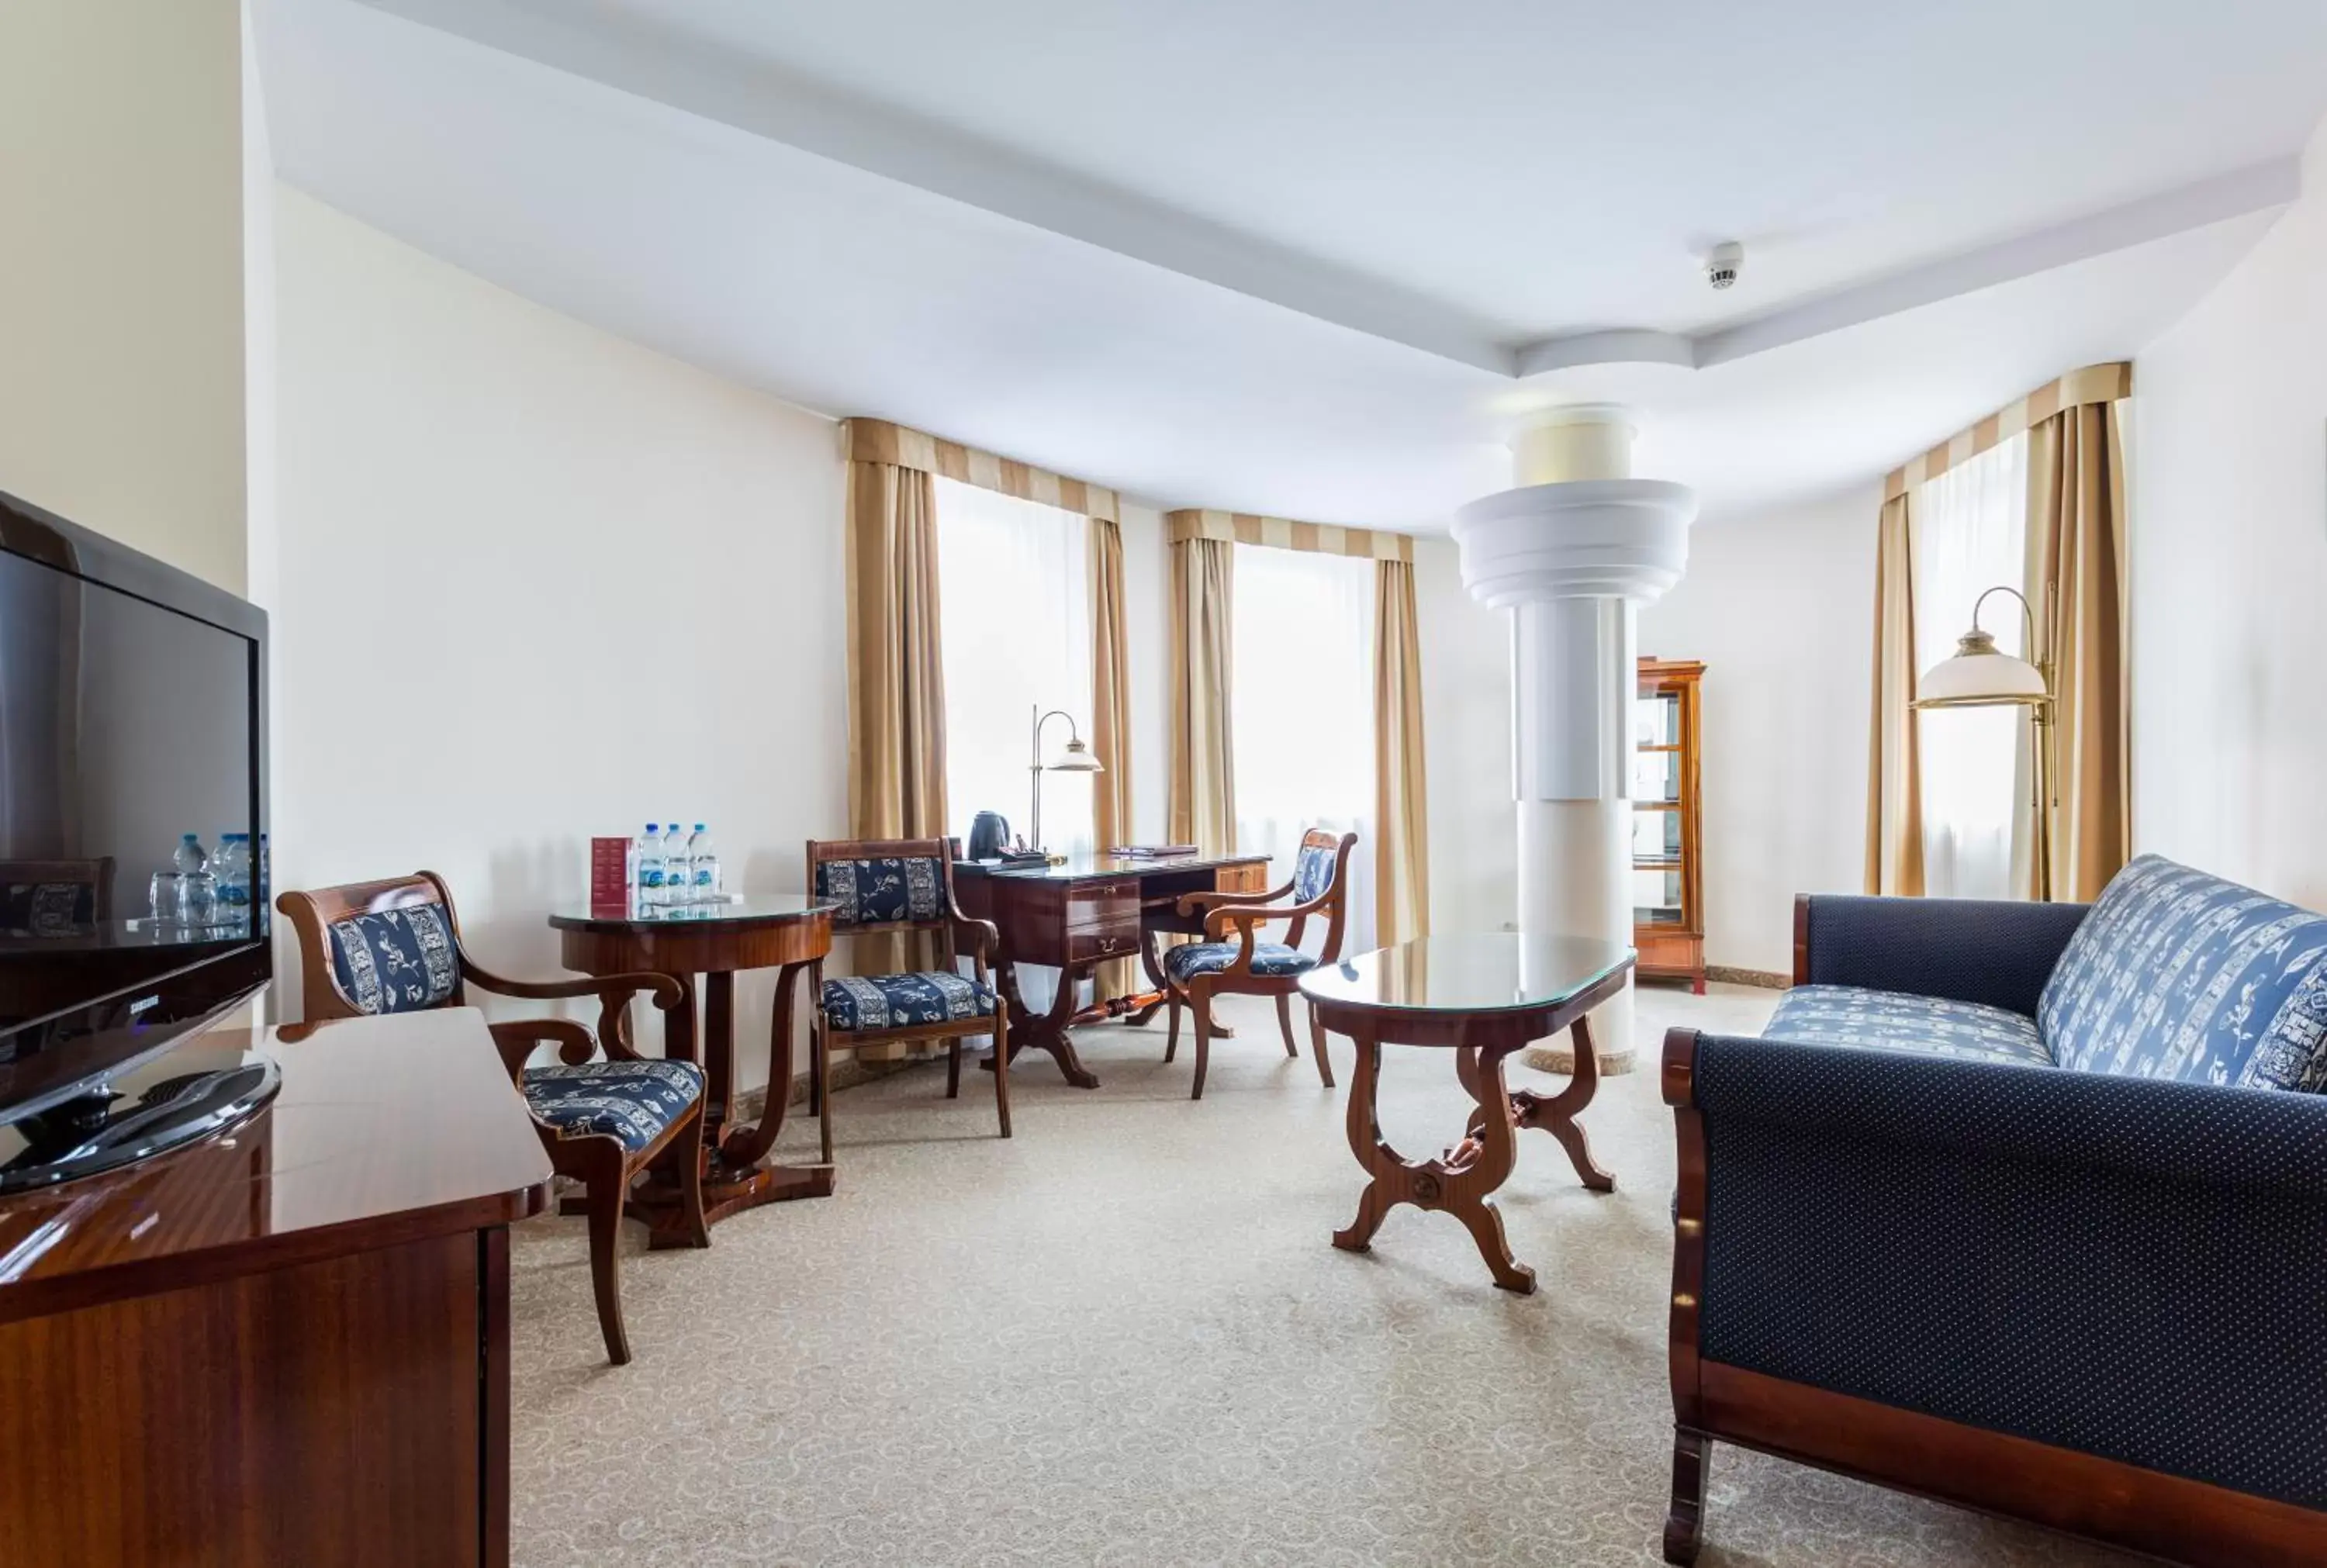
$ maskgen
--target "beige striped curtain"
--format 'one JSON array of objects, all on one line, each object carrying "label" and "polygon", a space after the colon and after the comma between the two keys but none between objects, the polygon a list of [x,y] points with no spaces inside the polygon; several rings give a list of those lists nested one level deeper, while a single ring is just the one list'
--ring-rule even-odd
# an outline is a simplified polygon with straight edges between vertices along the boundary
[{"label": "beige striped curtain", "polygon": [[1913,577],[1914,546],[1911,494],[1902,493],[1883,501],[1879,524],[1874,639],[1872,738],[1869,769],[1865,890],[1869,894],[1923,894],[1924,874],[1917,716],[1912,707],[1917,682]]},{"label": "beige striped curtain", "polygon": [[[1117,521],[1093,517],[1089,522],[1089,595],[1092,642],[1092,751],[1106,770],[1093,777],[1095,834],[1099,850],[1132,842],[1134,817],[1126,610],[1122,538]],[[1094,975],[1094,1000],[1100,1003],[1137,991],[1137,965],[1119,958],[1099,966]]]},{"label": "beige striped curtain", "polygon": [[2029,597],[2040,614],[2039,644],[2053,656],[2055,798],[2051,883],[2054,899],[2090,901],[2131,855],[2126,507],[2117,401],[2075,403],[2029,429]]},{"label": "beige striped curtain", "polygon": [[1377,940],[1382,947],[1428,935],[1428,904],[1427,818],[1420,658],[1414,568],[1406,562],[1385,559],[1377,562],[1375,717],[1378,842],[1376,854]]},{"label": "beige striped curtain", "polygon": [[[847,471],[846,545],[848,655],[848,764],[851,835],[862,839],[941,836],[947,832],[945,702],[941,656],[934,476],[889,462],[850,460]],[[858,966],[925,968],[897,938],[859,943]]]},{"label": "beige striped curtain", "polygon": [[1233,676],[1231,602],[1234,541],[1186,537],[1170,546],[1171,769],[1166,835],[1171,842],[1194,844],[1206,854],[1230,854],[1236,850],[1230,699]]}]

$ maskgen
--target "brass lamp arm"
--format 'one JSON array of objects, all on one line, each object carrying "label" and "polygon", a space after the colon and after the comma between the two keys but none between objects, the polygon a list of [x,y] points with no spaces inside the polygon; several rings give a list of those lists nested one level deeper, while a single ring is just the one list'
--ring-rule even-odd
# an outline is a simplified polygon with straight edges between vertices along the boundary
[{"label": "brass lamp arm", "polygon": [[1065,717],[1069,723],[1070,745],[1079,745],[1079,730],[1070,714],[1061,708],[1042,712],[1037,703],[1030,736],[1030,789],[1031,794],[1030,847],[1038,850],[1044,847],[1042,835],[1042,775],[1044,770],[1041,738],[1044,725],[1051,717]]},{"label": "brass lamp arm", "polygon": [[1996,584],[1983,592],[1975,603],[1973,631],[1980,632],[1980,611],[1988,598],[1998,593],[2007,593],[2016,601],[2023,611],[2024,634],[2023,653],[2040,670],[2049,673],[2050,659],[2039,655],[2032,607],[2023,593],[2006,584]]}]

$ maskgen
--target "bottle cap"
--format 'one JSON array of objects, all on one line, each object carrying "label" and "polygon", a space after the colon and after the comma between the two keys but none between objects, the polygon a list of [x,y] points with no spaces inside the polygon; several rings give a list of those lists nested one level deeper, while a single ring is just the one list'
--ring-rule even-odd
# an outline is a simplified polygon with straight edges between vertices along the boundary
[{"label": "bottle cap", "polygon": [[701,822],[697,822],[693,825],[695,831],[701,832],[706,830],[706,825]]}]

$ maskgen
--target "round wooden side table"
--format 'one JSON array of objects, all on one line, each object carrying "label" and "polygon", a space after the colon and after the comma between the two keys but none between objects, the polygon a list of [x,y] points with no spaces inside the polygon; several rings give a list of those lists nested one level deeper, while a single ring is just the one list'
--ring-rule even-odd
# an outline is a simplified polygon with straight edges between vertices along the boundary
[{"label": "round wooden side table", "polygon": [[[570,969],[593,975],[642,971],[673,975],[686,985],[693,1006],[696,975],[704,975],[701,1049],[706,1080],[703,1194],[706,1224],[761,1204],[829,1195],[835,1187],[827,1066],[821,1060],[812,1064],[821,1134],[821,1162],[810,1166],[777,1165],[767,1158],[785,1122],[793,1069],[793,996],[802,972],[808,976],[812,1003],[821,990],[821,963],[831,948],[831,904],[802,894],[751,895],[737,902],[603,913],[581,905],[552,912],[548,923],[560,933],[562,962]],[[757,1123],[728,1126],[734,1095],[734,985],[737,971],[778,967],[768,1101]],[[675,1193],[649,1183],[631,1199],[631,1212],[649,1224],[650,1248],[687,1246]],[[602,1019],[601,1029],[628,1030],[626,1009]]]},{"label": "round wooden side table", "polygon": [[[1352,1224],[1332,1238],[1341,1249],[1364,1252],[1390,1209],[1401,1202],[1451,1214],[1468,1227],[1498,1285],[1522,1294],[1536,1289],[1535,1271],[1513,1259],[1493,1194],[1515,1167],[1519,1127],[1545,1129],[1560,1142],[1587,1189],[1612,1191],[1615,1178],[1593,1162],[1584,1129],[1575,1120],[1596,1092],[1598,1074],[1585,1013],[1620,991],[1635,962],[1634,949],[1618,943],[1525,932],[1424,938],[1312,970],[1299,983],[1323,1028],[1350,1035],[1357,1043],[1357,1077],[1350,1093],[1347,1126],[1351,1149],[1369,1178]],[[1458,1078],[1476,1104],[1463,1140],[1432,1160],[1409,1160],[1383,1140],[1376,1109],[1382,1045],[1453,1048]],[[1565,1028],[1572,1031],[1575,1065],[1572,1082],[1556,1096],[1507,1088],[1502,1064],[1509,1055]]]}]

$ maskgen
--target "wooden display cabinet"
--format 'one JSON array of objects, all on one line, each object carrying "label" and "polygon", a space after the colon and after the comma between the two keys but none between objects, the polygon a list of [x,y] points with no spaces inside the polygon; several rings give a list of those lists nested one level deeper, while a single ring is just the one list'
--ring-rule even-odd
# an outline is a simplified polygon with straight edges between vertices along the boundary
[{"label": "wooden display cabinet", "polygon": [[1697,661],[1669,661],[1643,658],[1639,661],[1634,723],[1632,873],[1638,974],[1642,978],[1686,979],[1699,994],[1705,990],[1700,776],[1700,683],[1706,666]]}]

